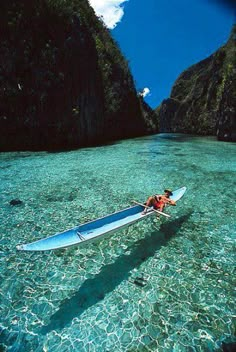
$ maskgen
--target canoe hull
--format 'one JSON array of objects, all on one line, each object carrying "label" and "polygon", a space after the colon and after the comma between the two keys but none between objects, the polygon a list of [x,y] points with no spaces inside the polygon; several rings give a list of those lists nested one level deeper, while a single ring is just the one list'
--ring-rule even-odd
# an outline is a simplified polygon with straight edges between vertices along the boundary
[{"label": "canoe hull", "polygon": [[[140,205],[136,205],[117,212],[70,229],[54,235],[31,243],[16,246],[18,250],[31,251],[43,251],[59,249],[82,244],[89,243],[121,229],[156,213],[151,208],[144,216],[142,213],[144,207]],[[180,199],[186,191],[186,187],[184,187],[173,192],[173,196],[170,198],[176,201]]]}]

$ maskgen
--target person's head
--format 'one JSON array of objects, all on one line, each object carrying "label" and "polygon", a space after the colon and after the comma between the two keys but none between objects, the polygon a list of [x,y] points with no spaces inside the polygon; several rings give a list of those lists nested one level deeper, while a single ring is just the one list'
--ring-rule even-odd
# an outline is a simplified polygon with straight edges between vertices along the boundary
[{"label": "person's head", "polygon": [[168,189],[165,189],[164,192],[166,197],[169,197],[173,195],[172,190]]}]

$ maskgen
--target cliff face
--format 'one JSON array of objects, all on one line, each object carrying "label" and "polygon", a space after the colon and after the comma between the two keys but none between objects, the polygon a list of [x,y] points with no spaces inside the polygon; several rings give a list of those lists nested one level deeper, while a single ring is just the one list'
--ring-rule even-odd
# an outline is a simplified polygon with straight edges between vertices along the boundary
[{"label": "cliff face", "polygon": [[97,18],[86,0],[32,0],[12,1],[2,0],[0,7],[0,38],[1,42],[0,53],[0,150],[49,149],[62,149],[102,143],[113,139],[130,137],[145,134],[147,130],[142,111],[142,105],[136,93],[133,80],[126,61],[105,27]]},{"label": "cliff face", "polygon": [[236,109],[235,105],[236,97],[236,69],[235,65],[236,51],[236,27],[234,27],[229,40],[225,46],[221,47],[218,51],[208,58],[194,65],[182,73],[174,84],[170,98],[163,101],[161,105],[156,111],[158,115],[160,132],[178,132],[205,135],[217,135],[219,140],[236,141]]}]

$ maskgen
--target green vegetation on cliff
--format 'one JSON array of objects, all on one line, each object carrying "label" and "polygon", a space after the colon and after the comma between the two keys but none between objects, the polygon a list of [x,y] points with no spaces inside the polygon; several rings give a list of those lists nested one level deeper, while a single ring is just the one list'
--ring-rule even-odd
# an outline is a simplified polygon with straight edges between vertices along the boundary
[{"label": "green vegetation on cliff", "polygon": [[190,133],[204,135],[217,135],[218,139],[223,140],[236,141],[236,120],[235,122],[236,110],[235,106],[236,98],[236,68],[235,64],[236,56],[236,25],[234,27],[228,42],[215,53],[208,58],[192,66],[182,73],[177,80],[174,85],[169,99],[163,101],[157,111],[159,122],[160,132],[177,132]]},{"label": "green vegetation on cliff", "polygon": [[143,115],[143,105],[137,95],[127,62],[105,26],[96,16],[93,10],[89,5],[87,0],[32,0],[12,1],[2,0],[0,7],[0,129],[0,150],[71,148],[87,145],[93,145],[115,139],[135,136],[145,134],[147,130]]}]

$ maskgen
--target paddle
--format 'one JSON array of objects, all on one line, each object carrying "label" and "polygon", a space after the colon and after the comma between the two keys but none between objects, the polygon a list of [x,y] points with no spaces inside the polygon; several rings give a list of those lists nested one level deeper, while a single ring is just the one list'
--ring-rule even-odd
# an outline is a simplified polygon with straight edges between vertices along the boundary
[{"label": "paddle", "polygon": [[[170,217],[171,216],[167,214],[159,211],[155,209],[152,209],[153,211],[157,213],[166,217]],[[136,204],[140,205],[146,208],[150,209],[152,208],[144,204],[138,202],[134,200],[132,202]]]}]

